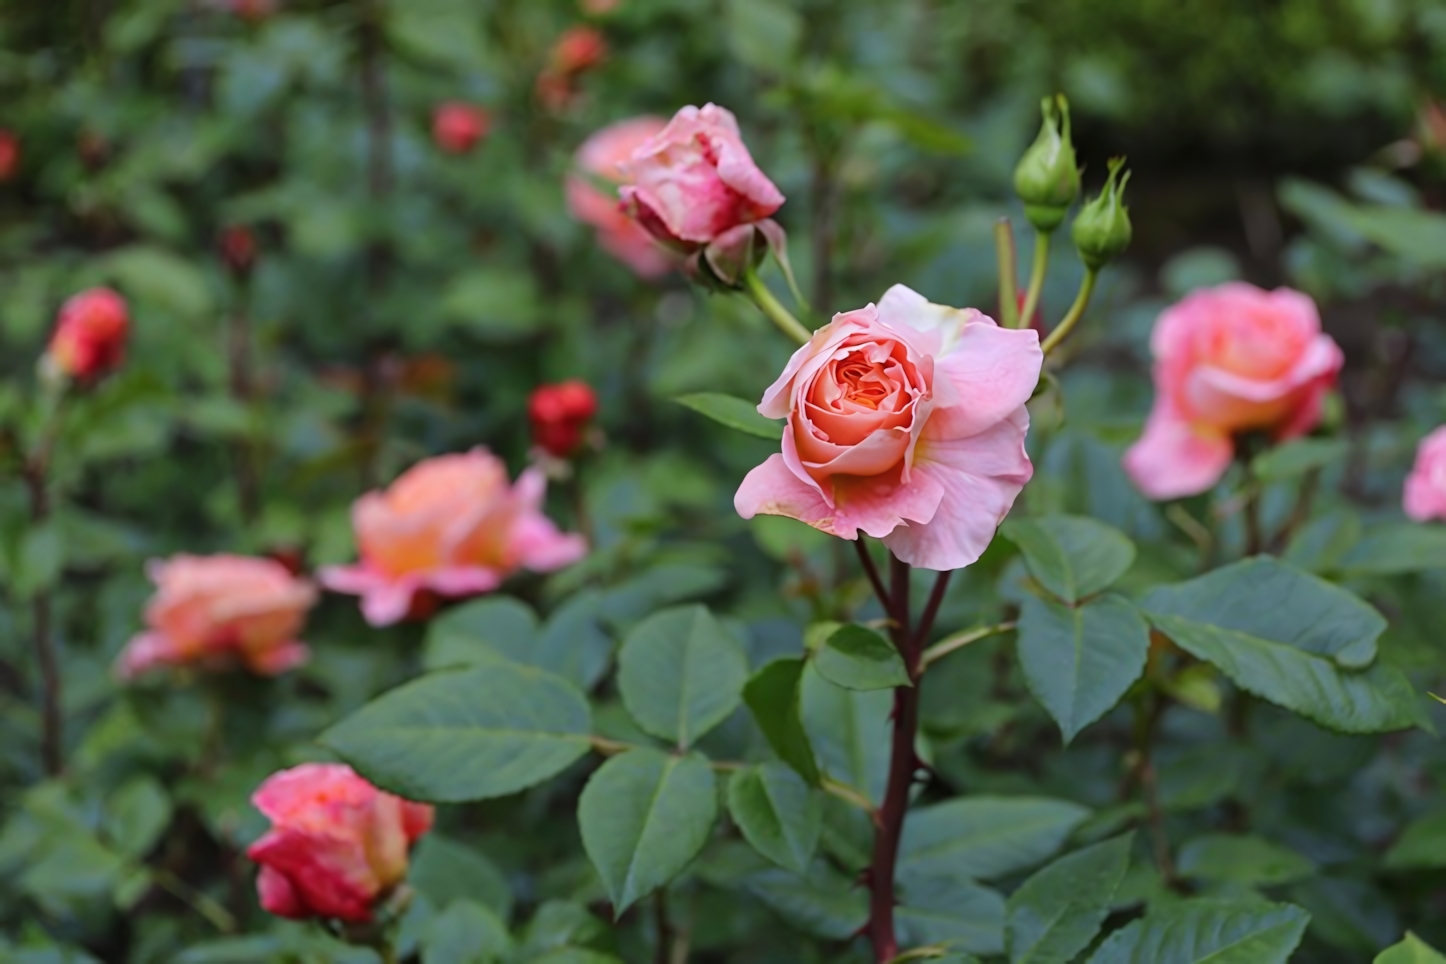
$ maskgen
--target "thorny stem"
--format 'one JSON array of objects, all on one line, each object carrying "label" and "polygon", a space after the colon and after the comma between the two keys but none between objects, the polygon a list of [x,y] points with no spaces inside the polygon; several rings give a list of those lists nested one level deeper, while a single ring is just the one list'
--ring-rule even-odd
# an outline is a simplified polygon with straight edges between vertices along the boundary
[{"label": "thorny stem", "polygon": [[801,344],[806,344],[813,336],[802,323],[779,302],[753,269],[749,268],[742,273],[742,279],[745,290],[756,305],[783,333]]},{"label": "thorny stem", "polygon": [[1037,231],[1035,237],[1035,245],[1030,277],[1023,306],[1020,312],[1019,327],[1024,328],[1029,327],[1039,303],[1048,265],[1051,234]]},{"label": "thorny stem", "polygon": [[897,616],[893,610],[891,597],[884,586],[876,565],[871,555],[867,544],[863,538],[859,538],[853,541],[862,566],[888,618],[896,620]]},{"label": "thorny stem", "polygon": [[[1156,728],[1166,702],[1157,695],[1134,701],[1134,732],[1136,761],[1133,775],[1139,787],[1142,801],[1146,809],[1151,845],[1157,869],[1166,885],[1173,888],[1178,886],[1178,875],[1171,855],[1170,846],[1164,823],[1164,812],[1159,800],[1157,772],[1153,762],[1153,744]],[[1148,707],[1145,702],[1147,698],[1152,700]]]},{"label": "thorny stem", "polygon": [[952,572],[947,570],[939,572],[927,603],[914,634],[913,648],[918,651],[926,641],[935,621],[937,614],[947,590],[948,583]]},{"label": "thorny stem", "polygon": [[1097,279],[1097,272],[1092,269],[1087,269],[1074,302],[1064,318],[1048,336],[1041,346],[1043,353],[1047,356],[1067,337],[1082,316],[1091,298]]},{"label": "thorny stem", "polygon": [[1004,328],[1018,328],[1020,318],[1017,297],[1017,273],[1015,244],[1011,224],[1007,218],[1001,218],[995,223],[994,232],[998,270],[999,304],[1000,322]]},{"label": "thorny stem", "polygon": [[1011,620],[999,624],[987,626],[955,634],[930,647],[921,654],[921,672],[940,659],[965,646],[988,637],[1013,630],[1017,624]]}]

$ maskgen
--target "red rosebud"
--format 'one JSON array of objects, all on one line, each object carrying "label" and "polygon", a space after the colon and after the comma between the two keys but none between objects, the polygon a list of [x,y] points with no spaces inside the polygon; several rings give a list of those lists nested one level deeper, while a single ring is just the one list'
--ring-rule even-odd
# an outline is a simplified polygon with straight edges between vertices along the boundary
[{"label": "red rosebud", "polygon": [[72,378],[83,380],[93,379],[118,367],[123,359],[129,321],[126,303],[120,295],[108,288],[92,288],[77,294],[64,303],[59,313],[57,325],[47,350],[48,359],[57,370]]},{"label": "red rosebud", "polygon": [[255,23],[266,19],[276,12],[278,5],[277,0],[230,0],[229,6],[232,13],[236,16],[244,20]]},{"label": "red rosebud", "polygon": [[433,117],[433,139],[438,148],[448,153],[461,154],[469,152],[487,135],[490,127],[490,116],[484,109],[460,102],[446,102],[436,107]]},{"label": "red rosebud", "polygon": [[535,445],[554,456],[562,459],[575,451],[581,442],[587,423],[596,415],[598,406],[595,394],[587,384],[579,380],[571,380],[560,384],[539,386],[529,398],[528,411]]},{"label": "red rosebud", "polygon": [[249,228],[243,225],[238,225],[225,228],[220,235],[220,248],[223,261],[237,275],[246,275],[254,265],[257,249],[255,237]]},{"label": "red rosebud", "polygon": [[606,40],[598,30],[592,27],[579,25],[569,28],[556,41],[550,53],[548,68],[549,72],[566,77],[577,75],[601,63],[606,57],[608,50]]},{"label": "red rosebud", "polygon": [[19,170],[21,154],[19,138],[11,131],[0,129],[0,183],[11,180]]}]

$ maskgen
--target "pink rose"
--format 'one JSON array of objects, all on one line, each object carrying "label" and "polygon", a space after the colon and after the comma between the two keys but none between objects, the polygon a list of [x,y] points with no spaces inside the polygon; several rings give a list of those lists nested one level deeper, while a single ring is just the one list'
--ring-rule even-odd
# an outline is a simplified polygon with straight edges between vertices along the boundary
[{"label": "pink rose", "polygon": [[145,618],[148,630],[132,638],[118,659],[117,673],[127,679],[154,667],[225,663],[237,659],[252,672],[272,676],[306,662],[308,647],[295,639],[317,597],[312,583],[294,577],[286,567],[275,560],[226,555],[204,557],[180,555],[148,565],[148,574],[158,589],[146,607]]},{"label": "pink rose", "polygon": [[642,278],[655,278],[667,273],[677,264],[676,256],[662,246],[634,220],[622,211],[615,196],[599,189],[593,182],[598,180],[610,186],[627,183],[621,166],[636,149],[666,127],[667,122],[658,117],[644,116],[619,122],[597,131],[584,142],[575,157],[575,172],[568,175],[565,185],[569,209],[575,218],[596,228],[599,244]]},{"label": "pink rose", "polygon": [[247,855],[261,866],[257,887],[263,909],[287,918],[323,917],[355,922],[370,921],[375,904],[406,877],[410,845],[431,829],[434,813],[432,806],[408,801],[377,789],[344,764],[307,763],[272,775],[253,793],[252,802],[272,823],[271,829],[248,848]]},{"label": "pink rose", "polygon": [[725,109],[709,103],[700,109],[692,106],[681,108],[665,128],[636,148],[622,167],[628,182],[619,190],[624,209],[655,237],[675,249],[688,254],[702,254],[723,280],[735,284],[741,251],[753,249],[755,228],[763,233],[764,242],[778,251],[782,243],[782,229],[768,219],[786,200],[773,183],[757,167],[742,140],[735,116]]},{"label": "pink rose", "polygon": [[1282,441],[1306,433],[1319,421],[1322,398],[1333,385],[1344,358],[1337,344],[1321,331],[1317,310],[1310,297],[1286,287],[1269,292],[1244,283],[1233,282],[1193,293],[1161,314],[1152,336],[1156,398],[1142,437],[1126,453],[1123,466],[1143,493],[1159,501],[1197,494],[1214,486],[1234,458],[1234,434],[1256,429]]},{"label": "pink rose", "polygon": [[1415,521],[1422,522],[1431,519],[1446,519],[1446,425],[1437,428],[1423,439],[1418,448],[1415,463],[1405,482],[1403,505],[1405,513]]},{"label": "pink rose", "polygon": [[362,613],[373,626],[387,625],[407,617],[415,598],[427,591],[443,597],[460,597],[491,591],[518,568],[549,572],[573,563],[587,552],[582,537],[561,533],[541,511],[546,481],[540,469],[527,469],[512,486],[503,462],[483,448],[464,453],[445,455],[421,461],[397,478],[387,490],[367,493],[354,503],[352,517],[361,559],[358,565],[322,568],[320,582],[334,591],[362,595]]},{"label": "pink rose", "polygon": [[844,539],[857,539],[859,530],[881,539],[903,561],[928,569],[949,570],[969,565],[981,555],[1033,470],[1023,446],[1029,420],[1025,405],[1037,384],[1043,358],[1035,331],[1002,329],[981,312],[932,304],[911,289],[896,285],[874,306],[837,315],[796,353],[757,409],[768,418],[787,417],[781,452],[750,472],[735,496],[735,507],[745,519],[759,513],[789,516]]}]

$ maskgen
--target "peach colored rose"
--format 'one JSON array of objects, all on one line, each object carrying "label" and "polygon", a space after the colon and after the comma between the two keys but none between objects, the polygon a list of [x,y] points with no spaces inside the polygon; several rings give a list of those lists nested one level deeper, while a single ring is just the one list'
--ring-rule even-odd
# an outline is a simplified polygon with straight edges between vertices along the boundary
[{"label": "peach colored rose", "polygon": [[438,456],[415,464],[383,491],[367,493],[355,502],[352,515],[361,561],[356,565],[323,568],[318,576],[323,585],[336,591],[361,595],[363,616],[373,625],[385,625],[404,619],[418,594],[427,591],[443,597],[460,597],[491,591],[518,568],[549,572],[575,562],[587,552],[582,537],[561,533],[541,511],[546,479],[539,469],[526,469],[513,486],[501,459],[479,447],[467,453]]},{"label": "peach colored rose", "polygon": [[47,350],[47,362],[67,376],[82,380],[94,379],[118,367],[123,360],[129,319],[126,301],[112,289],[102,287],[85,290],[73,296],[62,305],[56,327]]},{"label": "peach colored rose", "polygon": [[1171,499],[1205,492],[1221,478],[1234,456],[1236,433],[1262,431],[1281,441],[1304,434],[1319,421],[1322,398],[1333,385],[1344,358],[1337,344],[1321,331],[1317,308],[1308,296],[1287,287],[1268,292],[1248,284],[1235,282],[1193,293],[1161,314],[1153,333],[1155,402],[1142,436],[1126,453],[1123,465],[1141,491],[1152,499]]},{"label": "peach colored rose", "polygon": [[316,590],[310,582],[295,577],[279,561],[230,555],[207,556],[177,555],[167,560],[150,562],[147,573],[158,588],[145,610],[146,631],[132,638],[117,661],[117,672],[125,679],[155,667],[224,663],[235,659],[254,673],[276,675],[307,661],[308,648],[296,639],[310,607],[316,602]]},{"label": "peach colored rose", "polygon": [[1422,440],[1418,448],[1414,465],[1405,482],[1403,504],[1405,513],[1415,521],[1426,521],[1430,519],[1446,519],[1446,425],[1434,430]]},{"label": "peach colored rose", "polygon": [[308,763],[272,775],[253,793],[252,802],[271,822],[272,828],[248,848],[248,857],[262,866],[257,882],[261,905],[268,912],[287,918],[323,917],[352,922],[370,921],[374,906],[407,875],[410,846],[433,826],[433,807],[408,801],[378,789],[343,764]]},{"label": "peach colored rose", "polygon": [[[643,116],[615,123],[596,132],[585,141],[575,156],[575,170],[566,179],[565,186],[568,205],[573,217],[596,228],[599,245],[643,278],[656,278],[677,266],[677,257],[655,241],[649,233],[622,211],[612,189],[626,182],[621,166],[637,148],[664,128],[668,122],[656,117]],[[593,182],[601,182],[609,187],[609,194],[601,190]]]},{"label": "peach colored rose", "polygon": [[738,228],[767,220],[784,202],[784,196],[754,162],[741,136],[736,119],[730,111],[710,103],[701,108],[690,106],[680,109],[666,127],[637,148],[623,166],[627,181],[619,193],[627,212],[654,236],[683,252],[696,252]]},{"label": "peach colored rose", "polygon": [[856,539],[860,530],[883,541],[901,560],[927,569],[946,570],[967,566],[981,555],[1033,470],[1023,447],[1029,419],[1025,406],[1037,383],[1043,358],[1035,331],[1002,329],[981,312],[932,304],[905,286],[894,286],[877,305],[837,315],[796,353],[757,409],[768,418],[787,418],[781,452],[750,472],[735,496],[735,507],[745,519],[760,513],[789,516],[844,539]]}]

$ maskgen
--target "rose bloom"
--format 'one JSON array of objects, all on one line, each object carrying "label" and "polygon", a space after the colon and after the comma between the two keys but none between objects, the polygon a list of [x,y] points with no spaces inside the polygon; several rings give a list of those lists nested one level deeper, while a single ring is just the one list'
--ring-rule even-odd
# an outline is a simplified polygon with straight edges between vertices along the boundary
[{"label": "rose bloom", "polygon": [[62,305],[55,330],[47,349],[48,362],[67,376],[83,380],[96,378],[118,367],[123,360],[129,321],[126,301],[112,289],[102,287],[89,289],[73,296]]},{"label": "rose bloom", "polygon": [[1232,463],[1237,433],[1261,431],[1280,441],[1305,434],[1319,421],[1322,401],[1343,363],[1343,353],[1330,337],[1322,333],[1317,308],[1308,296],[1285,287],[1269,292],[1244,283],[1234,282],[1194,292],[1161,314],[1153,333],[1155,402],[1141,438],[1126,453],[1123,466],[1141,491],[1151,499],[1164,500],[1201,493],[1214,486]]},{"label": "rose bloom", "polygon": [[12,131],[0,129],[0,182],[10,181],[19,170],[21,153],[19,139]]},{"label": "rose bloom", "polygon": [[949,570],[969,565],[985,550],[1033,469],[1023,447],[1029,420],[1025,405],[1038,381],[1043,358],[1035,331],[1002,329],[981,312],[932,304],[901,284],[890,289],[877,305],[839,314],[794,355],[777,381],[767,390],[757,410],[770,418],[787,418],[781,450],[748,474],[735,497],[735,507],[745,519],[760,513],[789,516],[844,539],[856,539],[860,530],[883,541],[900,560],[926,569]]},{"label": "rose bloom", "polygon": [[490,128],[490,116],[487,111],[475,106],[460,102],[445,102],[434,110],[432,130],[434,143],[446,153],[463,154],[472,150],[486,135]]},{"label": "rose bloom", "polygon": [[1424,438],[1418,448],[1414,465],[1405,482],[1403,504],[1404,512],[1415,521],[1426,521],[1430,519],[1446,519],[1446,425],[1437,428]]},{"label": "rose bloom", "polygon": [[323,917],[352,922],[369,922],[375,906],[407,875],[410,845],[431,829],[434,813],[432,806],[408,801],[378,789],[344,764],[307,763],[272,775],[253,793],[252,802],[270,821],[273,827],[247,849],[248,857],[262,866],[257,884],[261,905],[267,912],[289,918]]},{"label": "rose bloom", "polygon": [[656,242],[651,235],[621,209],[615,193],[605,193],[593,184],[595,179],[611,186],[627,183],[621,166],[635,150],[667,126],[667,122],[659,117],[642,116],[615,123],[596,132],[586,140],[576,154],[574,172],[568,175],[565,185],[569,210],[576,219],[596,228],[599,245],[642,278],[655,278],[667,273],[677,264],[676,256]]},{"label": "rose bloom", "polygon": [[604,60],[608,51],[606,40],[598,30],[589,26],[573,26],[566,30],[554,44],[549,55],[548,70],[555,75],[572,76],[592,68]]},{"label": "rose bloom", "polygon": [[317,595],[312,583],[295,577],[285,566],[276,560],[229,555],[202,556],[178,555],[168,560],[150,562],[147,572],[158,589],[145,608],[146,631],[132,638],[117,661],[117,672],[126,679],[152,668],[198,664],[215,666],[237,661],[251,671],[263,675],[276,675],[307,661],[309,649],[296,638]]},{"label": "rose bloom", "polygon": [[587,424],[596,414],[598,405],[595,393],[585,382],[576,379],[553,385],[539,386],[529,397],[528,410],[534,442],[540,449],[557,458],[565,458],[579,447]]},{"label": "rose bloom", "polygon": [[754,162],[742,139],[736,119],[730,111],[710,103],[701,108],[684,106],[663,129],[635,149],[622,168],[627,181],[619,192],[627,212],[654,236],[680,250],[693,252],[733,230],[768,218],[785,202],[782,194]]},{"label": "rose bloom", "polygon": [[541,511],[546,479],[539,469],[528,469],[511,485],[504,462],[483,448],[464,453],[444,455],[419,462],[396,479],[387,490],[367,493],[354,503],[352,517],[361,559],[357,565],[322,568],[318,576],[322,584],[335,591],[362,595],[362,613],[373,626],[387,625],[402,620],[427,593],[443,597],[461,597],[492,591],[516,570],[552,571],[573,563],[587,552],[581,536],[561,533]]}]

